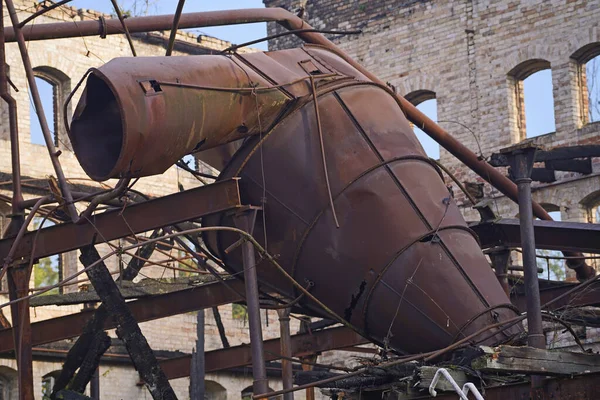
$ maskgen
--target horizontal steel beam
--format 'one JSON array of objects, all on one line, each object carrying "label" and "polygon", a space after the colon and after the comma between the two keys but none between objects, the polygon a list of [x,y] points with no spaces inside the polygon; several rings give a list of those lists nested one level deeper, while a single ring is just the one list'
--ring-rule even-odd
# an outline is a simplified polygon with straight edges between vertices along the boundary
[{"label": "horizontal steel beam", "polygon": [[[600,253],[600,224],[555,221],[535,220],[534,224],[536,248],[541,249],[595,253]],[[521,247],[521,243],[519,223],[518,219],[503,219],[496,222],[488,223],[473,224],[469,227],[474,230],[479,237],[483,249],[497,246],[516,247]]]},{"label": "horizontal steel beam", "polygon": [[[123,209],[105,212],[91,217],[91,223],[76,224],[72,223],[65,223],[27,233],[19,243],[15,254],[14,259],[34,257],[36,259],[77,249],[90,244],[96,235],[96,243],[112,240],[185,221],[199,218],[211,214],[226,211],[241,206],[238,183],[237,179],[231,179],[170,195],[131,205]],[[0,240],[0,260],[4,260],[13,244],[13,238]],[[33,245],[35,241],[35,252]]]},{"label": "horizontal steel beam", "polygon": [[[139,300],[128,302],[127,304],[134,318],[139,322],[148,321],[225,304],[241,301],[241,297],[232,290],[220,282],[211,282],[184,290],[161,295],[146,297]],[[78,313],[50,319],[38,322],[32,324],[32,345],[38,345],[79,336],[88,320],[92,317],[94,310],[85,310]],[[0,353],[14,350],[14,343],[12,339],[12,329],[0,330]],[[226,282],[232,289],[243,294],[244,286],[242,281],[235,279],[231,279]],[[106,322],[104,329],[112,329],[116,327],[114,320],[110,317]]]},{"label": "horizontal steel beam", "polygon": [[[600,281],[595,281],[583,289],[571,293],[551,304],[547,309],[551,311],[568,307],[600,306]],[[542,305],[564,294],[575,287],[578,283],[563,283],[545,284],[540,280],[540,297]],[[517,307],[522,312],[526,311],[526,295],[522,286],[515,286],[511,295],[511,303]]]},{"label": "horizontal steel beam", "polygon": [[[368,343],[370,342],[347,327],[340,327],[315,332],[311,334],[299,334],[291,336],[291,343],[292,355],[296,357]],[[207,373],[250,365],[252,361],[250,344],[210,351],[205,353],[205,369]],[[169,380],[189,376],[191,355],[159,361],[159,363]],[[280,342],[279,338],[264,341],[264,356],[266,362],[280,359]]]}]

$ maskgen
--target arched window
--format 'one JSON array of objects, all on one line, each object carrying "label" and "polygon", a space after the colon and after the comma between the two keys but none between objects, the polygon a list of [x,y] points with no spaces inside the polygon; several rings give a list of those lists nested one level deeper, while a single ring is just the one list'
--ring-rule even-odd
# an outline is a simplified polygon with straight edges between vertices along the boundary
[{"label": "arched window", "polygon": [[[408,94],[404,97],[418,108],[422,112],[435,122],[437,122],[437,101],[435,92],[424,90],[420,90]],[[428,135],[416,126],[412,127],[427,156],[434,159],[439,160],[440,156],[440,145]]]},{"label": "arched window", "polygon": [[595,42],[587,45],[576,51],[571,57],[575,62],[577,66],[577,87],[579,96],[578,103],[579,112],[582,124],[585,124],[600,121],[600,42]]},{"label": "arched window", "polygon": [[17,373],[14,369],[4,366],[0,366],[0,400],[6,400],[17,399],[18,397],[17,377]]},{"label": "arched window", "polygon": [[[70,92],[70,80],[68,76],[62,72],[54,68],[46,66],[43,66],[34,68],[35,78],[44,110],[44,114],[48,123],[48,127],[53,134],[53,138],[55,146],[65,149],[72,150],[70,143],[63,125],[64,113],[63,107],[67,97]],[[38,144],[45,144],[40,124],[35,109],[32,102],[30,109],[30,135],[31,143]]]},{"label": "arched window", "polygon": [[209,380],[205,380],[205,400],[227,400],[227,392],[225,388],[217,382]]},{"label": "arched window", "polygon": [[[33,266],[33,271],[34,288],[42,288],[59,283],[63,278],[62,259],[60,255],[55,255],[39,259],[38,263]],[[43,221],[43,229],[54,225],[54,222],[48,219],[45,220],[41,217],[34,217],[32,223],[32,229],[39,229]],[[45,294],[57,294],[62,293],[62,288],[58,287],[44,293]]]},{"label": "arched window", "polygon": [[552,75],[549,61],[536,59],[523,62],[508,73],[509,84],[512,94],[510,101],[511,116],[510,120],[517,142],[528,138],[534,137],[555,131],[554,105]]}]

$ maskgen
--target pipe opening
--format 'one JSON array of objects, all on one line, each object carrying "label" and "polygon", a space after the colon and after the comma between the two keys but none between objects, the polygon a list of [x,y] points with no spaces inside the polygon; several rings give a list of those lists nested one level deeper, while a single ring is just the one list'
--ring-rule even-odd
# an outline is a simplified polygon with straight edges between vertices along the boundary
[{"label": "pipe opening", "polygon": [[123,142],[123,127],[119,105],[115,96],[110,88],[104,81],[93,74],[88,77],[86,89],[84,93],[84,101],[79,103],[84,105],[82,110],[77,110],[72,123],[70,135],[74,151],[82,167],[89,176],[96,180],[104,180],[108,179],[119,158]]}]

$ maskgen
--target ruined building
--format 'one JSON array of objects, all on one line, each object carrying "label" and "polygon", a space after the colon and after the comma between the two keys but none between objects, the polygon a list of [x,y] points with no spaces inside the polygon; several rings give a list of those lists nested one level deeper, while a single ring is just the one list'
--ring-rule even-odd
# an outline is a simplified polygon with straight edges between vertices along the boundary
[{"label": "ruined building", "polygon": [[[346,31],[360,30],[361,34],[333,35],[333,39],[345,51],[415,105],[435,104],[438,122],[471,150],[486,159],[500,149],[529,139],[546,148],[597,143],[600,126],[596,94],[600,73],[592,67],[600,63],[600,1],[426,1],[363,0],[359,1],[319,1],[265,0],[266,7],[282,7],[300,14],[316,28]],[[41,85],[47,85],[54,106],[47,113],[54,126],[54,139],[62,152],[61,161],[67,175],[83,192],[100,185],[89,180],[72,153],[62,120],[71,115],[80,93],[63,109],[69,94],[90,67],[99,66],[115,57],[132,55],[124,35],[31,42],[28,50]],[[556,217],[564,221],[597,222],[597,209],[600,202],[600,183],[597,164],[592,159],[579,169],[548,171],[535,185],[534,198]],[[7,56],[13,88],[11,92],[18,102],[22,171],[27,198],[39,196],[51,181],[48,177],[52,170],[46,149],[31,133],[35,131],[27,85],[16,45],[9,43]],[[191,353],[196,341],[196,312],[140,324],[158,358]],[[116,346],[100,366],[100,387],[103,398],[148,398],[148,392],[138,384],[139,376]],[[485,184],[443,148],[436,155],[434,145],[426,148],[463,183],[476,200],[488,200],[496,214],[513,218],[517,212],[516,205]],[[34,374],[39,398],[50,389],[71,342],[35,348]],[[247,369],[207,374],[207,391],[211,399],[235,399],[247,394],[253,379]],[[149,196],[161,196],[201,184],[186,171],[173,167],[162,175],[140,179],[133,188]],[[81,269],[75,252],[40,262],[32,279],[32,287],[47,286]],[[180,33],[174,55],[205,54],[225,49],[230,44],[213,38]],[[537,75],[552,96],[552,106],[542,111],[542,119],[549,124],[545,131],[533,131],[540,123],[531,123],[530,100],[541,94],[528,91],[528,82]],[[229,341],[233,345],[248,341],[247,326],[240,308],[227,305],[219,308]],[[5,353],[0,360],[0,400],[16,396],[15,360]],[[8,185],[11,170],[6,107],[2,104],[0,130],[0,171],[3,183]],[[163,55],[167,38],[163,33],[133,35],[138,55]],[[61,7],[38,19],[37,23],[105,18],[96,12]],[[38,306],[32,314],[34,322],[78,311],[81,305]],[[212,310],[206,310],[206,350],[221,348],[222,342]],[[277,315],[273,312],[264,312],[263,330],[266,338],[278,336]],[[452,189],[467,218],[476,221],[479,217],[459,188]],[[557,278],[574,278],[564,266],[547,264],[546,272]],[[182,378],[171,381],[180,398],[186,398],[190,379]],[[272,50],[299,44],[288,35],[270,41]],[[36,10],[36,2],[18,0],[21,20]],[[163,267],[145,267],[143,279],[165,278]],[[65,294],[86,291],[85,281],[61,289]],[[112,259],[108,266],[116,274],[129,257],[125,255],[120,259]],[[276,374],[269,378],[273,389],[282,388]],[[11,207],[0,202],[0,212],[6,216]],[[592,329],[582,333],[591,341],[596,340]],[[280,32],[274,25],[269,25],[269,33]],[[182,278],[181,274],[170,270],[171,277]],[[513,254],[515,264],[519,263],[519,254]]]}]

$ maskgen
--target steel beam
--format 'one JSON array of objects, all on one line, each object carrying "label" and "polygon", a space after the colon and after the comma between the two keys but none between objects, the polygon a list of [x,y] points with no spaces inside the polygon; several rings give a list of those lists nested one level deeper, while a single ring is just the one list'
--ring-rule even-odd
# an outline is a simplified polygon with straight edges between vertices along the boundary
[{"label": "steel beam", "polygon": [[[553,311],[567,307],[600,306],[600,281],[595,281],[583,289],[567,295],[553,303],[546,309],[549,311]],[[541,281],[540,283],[540,299],[542,304],[547,303],[573,289],[578,284],[572,283],[565,283],[544,285]],[[517,307],[522,312],[526,311],[526,306],[524,288],[521,286],[515,286],[511,295],[511,303]]]},{"label": "steel beam", "polygon": [[[320,331],[309,334],[300,334],[291,336],[291,354],[296,357],[368,343],[370,342],[345,326]],[[228,348],[210,351],[205,354],[206,373],[214,372],[248,365],[252,363],[251,349],[250,345],[242,345]],[[169,380],[184,377],[190,376],[190,362],[191,356],[184,356],[161,361],[159,363]],[[279,359],[280,349],[280,338],[264,341],[264,355],[265,361],[271,361]]]},{"label": "steel beam", "polygon": [[[188,289],[161,295],[153,296],[129,302],[127,304],[134,318],[139,322],[148,321],[229,303],[241,301],[241,297],[233,291],[219,282],[212,282]],[[85,310],[78,313],[42,321],[32,324],[32,345],[37,345],[75,337],[81,334],[86,323],[92,317],[95,310]],[[14,350],[14,344],[12,340],[13,328],[0,330],[0,353]],[[235,279],[227,280],[228,285],[237,291],[243,293],[244,283]],[[112,329],[116,327],[115,321],[110,317],[104,325],[104,329]]]},{"label": "steel beam", "polygon": [[[577,251],[589,253],[600,253],[600,224],[534,220],[534,227],[536,242],[536,248],[543,249],[566,251]],[[514,247],[520,247],[521,243],[519,220],[513,219],[503,219],[492,223],[473,224],[469,227],[474,230],[479,237],[482,248],[487,248],[499,246]]]},{"label": "steel beam", "polygon": [[[185,221],[199,218],[211,214],[230,210],[241,206],[238,183],[238,179],[231,179],[132,205],[123,209],[105,212],[92,217],[91,222],[82,224],[66,223],[27,233],[18,244],[14,257],[15,259],[32,257],[36,259],[81,248],[91,243],[96,234],[96,242],[108,241]],[[5,259],[13,243],[13,239],[2,239],[0,243],[0,259]],[[35,241],[35,252],[31,252]]]}]

